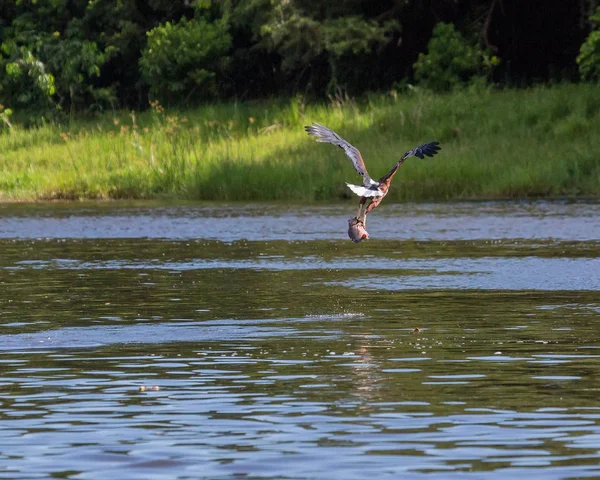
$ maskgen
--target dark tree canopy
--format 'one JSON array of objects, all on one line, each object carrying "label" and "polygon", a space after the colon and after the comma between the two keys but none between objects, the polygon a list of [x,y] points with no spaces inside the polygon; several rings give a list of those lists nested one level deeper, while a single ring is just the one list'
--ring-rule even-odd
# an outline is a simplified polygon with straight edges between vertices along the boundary
[{"label": "dark tree canopy", "polygon": [[[460,85],[469,73],[501,85],[518,86],[554,80],[579,80],[577,57],[594,24],[591,19],[599,1],[595,0],[340,0],[333,2],[311,0],[0,0],[0,102],[6,109],[42,111],[53,108],[63,112],[115,107],[144,108],[151,97],[181,105],[216,98],[256,98],[297,93],[319,97],[341,90],[353,95],[418,81],[416,62],[430,62],[430,73],[439,71],[440,65],[431,65],[433,61],[447,61],[448,52],[428,51],[428,45],[437,50],[446,41],[464,42],[459,50],[477,58],[456,60],[470,65],[469,69],[455,71]],[[439,30],[438,48],[429,43],[436,25],[442,23],[454,26]]]}]

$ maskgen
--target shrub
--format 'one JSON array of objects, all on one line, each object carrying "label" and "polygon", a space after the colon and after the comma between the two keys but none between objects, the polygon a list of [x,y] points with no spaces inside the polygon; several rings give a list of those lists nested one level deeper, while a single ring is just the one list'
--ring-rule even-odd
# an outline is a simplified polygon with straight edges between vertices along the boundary
[{"label": "shrub", "polygon": [[140,67],[142,77],[150,87],[150,96],[167,103],[176,102],[186,103],[191,98],[209,98],[218,93],[216,78],[218,73],[224,68],[226,61],[225,55],[231,47],[231,38],[227,30],[227,25],[223,22],[210,23],[203,19],[188,20],[184,17],[176,23],[167,22],[147,32],[148,43],[141,56]]},{"label": "shrub", "polygon": [[46,64],[49,71],[54,72],[56,83],[56,93],[59,107],[69,106],[73,110],[82,110],[86,111],[103,110],[116,102],[112,87],[101,88],[96,86],[94,81],[101,75],[101,69],[105,64],[111,52],[110,48],[106,51],[101,51],[96,43],[78,39],[75,35],[62,39],[53,39],[45,44],[41,51],[46,59]]},{"label": "shrub", "polygon": [[434,29],[427,48],[427,53],[420,53],[417,61],[414,66],[416,80],[420,85],[435,91],[448,91],[460,86],[466,85],[470,83],[481,83],[481,78],[490,74],[493,67],[499,63],[499,59],[485,51],[477,44],[472,45],[456,30],[452,24],[438,23]]},{"label": "shrub", "polygon": [[106,62],[108,53],[100,50],[96,43],[78,39],[76,32],[64,36],[57,32],[51,34],[40,32],[30,35],[25,45],[21,35],[4,41],[1,47],[0,69],[7,75],[0,77],[0,103],[4,102],[20,113],[31,112],[29,120],[34,121],[36,116],[56,114],[67,105],[73,110],[81,107],[87,110],[112,104],[114,97],[111,88],[97,88],[92,80],[99,77],[101,68]]},{"label": "shrub", "polygon": [[25,46],[18,47],[14,42],[3,42],[2,51],[9,59],[0,58],[0,68],[5,74],[0,77],[0,100],[16,108],[25,107],[33,107],[43,109],[52,104],[52,97],[55,92],[55,79],[53,75],[48,73],[46,65],[41,61]]},{"label": "shrub", "polygon": [[590,33],[580,48],[580,52],[577,58],[577,62],[582,79],[587,80],[600,80],[600,7],[598,7],[594,15],[590,16],[590,20],[595,27]]}]

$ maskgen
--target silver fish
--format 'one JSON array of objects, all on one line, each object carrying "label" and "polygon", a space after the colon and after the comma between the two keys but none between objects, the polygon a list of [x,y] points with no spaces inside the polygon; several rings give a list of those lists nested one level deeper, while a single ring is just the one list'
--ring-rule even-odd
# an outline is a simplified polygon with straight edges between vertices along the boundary
[{"label": "silver fish", "polygon": [[364,222],[360,220],[356,217],[355,217],[348,220],[349,227],[348,230],[348,236],[353,242],[358,243],[365,239],[369,239],[369,235],[365,227]]}]

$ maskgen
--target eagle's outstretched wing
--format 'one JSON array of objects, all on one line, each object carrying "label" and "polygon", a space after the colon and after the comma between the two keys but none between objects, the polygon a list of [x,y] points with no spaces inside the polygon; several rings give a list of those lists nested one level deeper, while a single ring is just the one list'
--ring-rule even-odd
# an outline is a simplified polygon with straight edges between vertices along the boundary
[{"label": "eagle's outstretched wing", "polygon": [[430,142],[421,145],[405,153],[401,158],[388,173],[379,180],[380,184],[385,183],[389,178],[394,176],[396,172],[406,159],[410,157],[415,156],[422,159],[426,156],[428,157],[432,157],[437,154],[441,147],[439,147],[439,142]]},{"label": "eagle's outstretched wing", "polygon": [[403,155],[404,159],[414,156],[419,157],[417,158],[423,159],[425,156],[432,157],[437,154],[441,147],[439,147],[439,142],[430,142],[421,145],[409,151]]},{"label": "eagle's outstretched wing", "polygon": [[356,172],[363,177],[363,185],[368,188],[378,184],[372,180],[368,173],[361,155],[358,149],[353,146],[333,131],[322,125],[313,122],[312,126],[305,126],[305,129],[309,135],[317,137],[316,141],[321,142],[330,143],[343,149],[352,162]]}]

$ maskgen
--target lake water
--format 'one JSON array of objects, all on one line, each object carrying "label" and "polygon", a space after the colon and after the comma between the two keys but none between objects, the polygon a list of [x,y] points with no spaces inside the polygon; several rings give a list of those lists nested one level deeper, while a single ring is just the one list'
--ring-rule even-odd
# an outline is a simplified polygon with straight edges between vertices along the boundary
[{"label": "lake water", "polygon": [[80,204],[0,205],[0,478],[145,479],[336,479],[409,479],[600,478],[600,203],[493,202],[404,205],[384,204],[368,217],[369,240],[357,245],[346,239],[347,219],[356,211],[355,203],[326,206],[179,204]]}]

